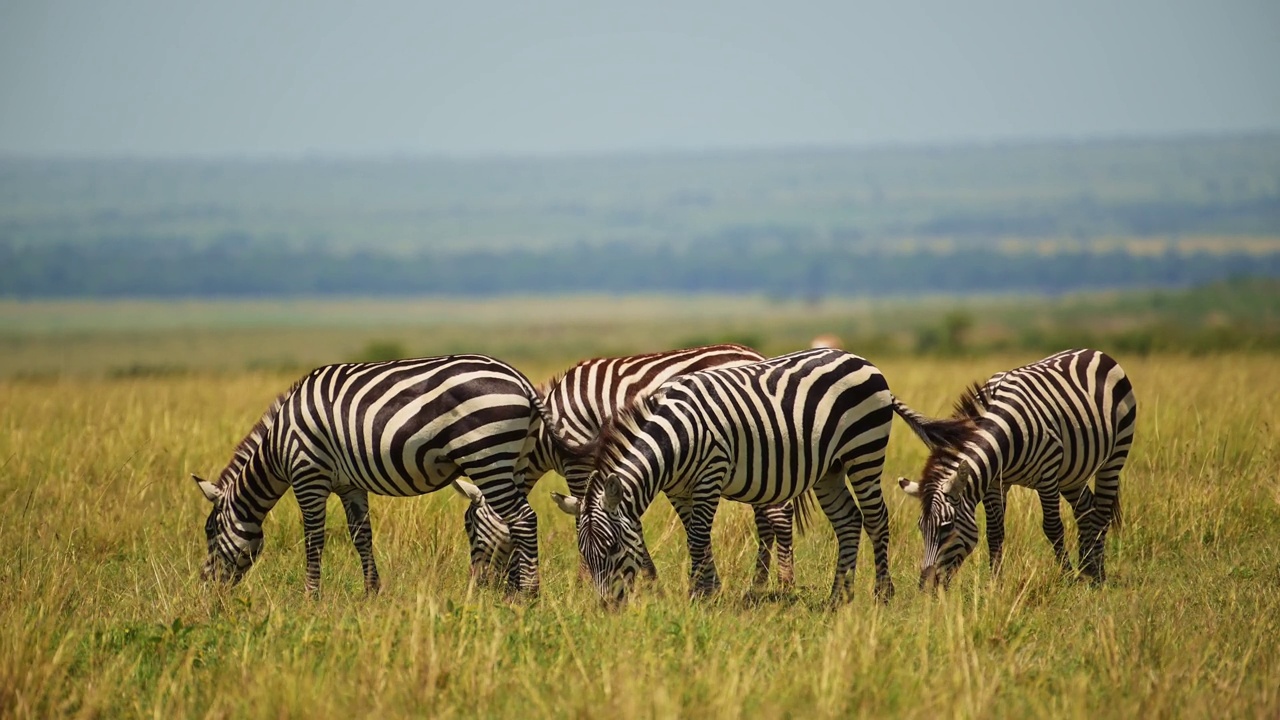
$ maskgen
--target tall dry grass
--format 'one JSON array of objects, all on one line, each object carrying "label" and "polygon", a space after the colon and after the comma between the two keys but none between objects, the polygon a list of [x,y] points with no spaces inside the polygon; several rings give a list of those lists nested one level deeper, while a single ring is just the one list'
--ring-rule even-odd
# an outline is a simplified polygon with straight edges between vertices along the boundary
[{"label": "tall dry grass", "polygon": [[[1099,589],[1058,577],[1031,493],[1012,493],[1004,575],[991,579],[980,547],[947,596],[925,597],[915,589],[920,548],[914,505],[894,488],[893,477],[917,471],[925,453],[901,424],[894,427],[885,483],[892,523],[892,571],[900,592],[888,608],[872,602],[869,548],[864,542],[855,601],[833,612],[824,607],[835,547],[826,522],[798,542],[797,589],[792,595],[747,595],[754,550],[747,508],[725,504],[716,523],[715,548],[727,589],[716,599],[691,604],[685,594],[688,556],[673,512],[660,500],[645,518],[661,579],[621,612],[607,613],[577,580],[572,523],[546,500],[563,482],[550,475],[537,489],[544,592],[536,602],[509,602],[498,592],[468,587],[460,499],[448,492],[410,500],[374,499],[374,537],[386,589],[376,598],[362,597],[359,567],[336,502],[331,506],[322,598],[304,599],[302,537],[296,504],[287,497],[268,518],[266,551],[242,585],[227,590],[199,583],[206,504],[187,477],[188,472],[213,473],[288,377],[267,375],[0,383],[0,543],[9,557],[0,567],[0,717],[391,716],[639,716],[1275,717],[1280,714],[1280,412],[1280,368],[1272,357],[1124,359],[1141,402],[1137,446],[1123,479],[1126,528],[1108,538],[1109,585]],[[895,392],[924,411],[941,412],[967,381],[1030,357],[950,361],[894,360],[881,365]]]}]

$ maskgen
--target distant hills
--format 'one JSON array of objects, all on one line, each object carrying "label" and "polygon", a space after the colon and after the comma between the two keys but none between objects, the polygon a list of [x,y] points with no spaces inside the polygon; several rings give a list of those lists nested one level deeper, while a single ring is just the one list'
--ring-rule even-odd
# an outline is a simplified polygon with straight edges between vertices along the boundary
[{"label": "distant hills", "polygon": [[0,159],[0,297],[39,297],[569,293],[574,292],[735,292],[789,296],[993,292],[1060,292],[1099,287],[1183,285],[1242,275],[1280,275],[1280,134],[923,148],[827,149],[571,158],[192,161]]}]

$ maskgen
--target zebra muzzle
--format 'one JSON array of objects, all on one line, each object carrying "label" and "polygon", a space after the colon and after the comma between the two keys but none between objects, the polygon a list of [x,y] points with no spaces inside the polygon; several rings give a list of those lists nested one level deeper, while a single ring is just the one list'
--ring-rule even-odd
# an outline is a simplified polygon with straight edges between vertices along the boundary
[{"label": "zebra muzzle", "polygon": [[920,580],[920,589],[925,592],[936,593],[940,579],[935,565],[931,565],[923,569]]}]

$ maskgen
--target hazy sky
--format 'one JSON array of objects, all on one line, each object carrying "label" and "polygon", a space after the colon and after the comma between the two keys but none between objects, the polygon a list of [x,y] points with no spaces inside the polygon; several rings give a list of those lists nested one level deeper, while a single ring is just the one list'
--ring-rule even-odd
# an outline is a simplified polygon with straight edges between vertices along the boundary
[{"label": "hazy sky", "polygon": [[153,0],[5,0],[0,3],[0,154],[187,155],[297,155],[575,153],[795,145],[857,145],[1280,129],[1280,0],[1265,0],[864,2],[589,2],[500,0],[484,2],[280,2],[236,0],[200,3]]}]

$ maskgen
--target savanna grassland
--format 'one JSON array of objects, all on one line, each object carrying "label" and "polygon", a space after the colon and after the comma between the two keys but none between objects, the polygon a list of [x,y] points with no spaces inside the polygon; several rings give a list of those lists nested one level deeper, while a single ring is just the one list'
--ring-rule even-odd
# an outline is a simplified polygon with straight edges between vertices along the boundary
[{"label": "savanna grassland", "polygon": [[[887,607],[872,601],[869,543],[862,543],[855,600],[833,611],[825,605],[836,548],[825,519],[797,541],[795,592],[749,593],[755,550],[749,509],[726,503],[717,518],[714,546],[726,589],[714,599],[691,604],[686,595],[687,554],[675,515],[661,498],[644,518],[660,579],[619,612],[606,611],[577,577],[572,521],[552,507],[547,492],[565,488],[554,474],[543,479],[531,499],[539,514],[542,594],[531,602],[469,585],[460,498],[448,491],[416,499],[372,498],[372,530],[385,589],[367,599],[339,505],[331,502],[322,596],[304,598],[302,535],[297,505],[287,496],[267,519],[265,552],[241,585],[228,589],[200,583],[206,503],[187,475],[216,473],[274,395],[301,373],[291,366],[357,353],[371,339],[291,331],[234,327],[225,333],[165,326],[10,333],[8,349],[26,347],[0,379],[0,542],[0,717],[369,716],[794,717],[1278,717],[1280,701],[1280,359],[1264,352],[1130,354],[1110,348],[1132,377],[1140,405],[1136,447],[1122,481],[1125,526],[1108,537],[1108,584],[1100,589],[1060,576],[1041,531],[1039,506],[1030,492],[1012,491],[1003,575],[991,578],[981,544],[948,593],[932,598],[915,589],[920,551],[916,505],[896,488],[895,477],[918,472],[926,453],[896,420],[883,482],[891,516],[891,566],[898,594]],[[713,313],[665,336],[634,318],[621,325],[585,318],[577,334],[521,336],[484,324],[469,340],[479,349],[511,358],[536,381],[591,353],[703,338],[717,322]],[[878,363],[896,393],[926,413],[943,413],[965,383],[1043,355],[1025,348],[943,357],[888,351],[883,358],[852,345]],[[794,349],[792,324],[775,317],[764,330],[726,316],[730,331],[759,337],[770,352]],[[446,342],[429,331],[411,329],[385,336],[418,352]],[[168,350],[152,361],[146,343]]]}]

